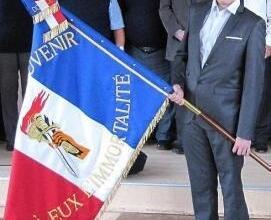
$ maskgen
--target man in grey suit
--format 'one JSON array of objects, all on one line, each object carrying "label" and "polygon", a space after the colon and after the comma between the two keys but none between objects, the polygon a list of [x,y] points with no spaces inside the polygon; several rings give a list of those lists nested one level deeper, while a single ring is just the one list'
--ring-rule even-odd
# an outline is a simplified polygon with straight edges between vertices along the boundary
[{"label": "man in grey suit", "polygon": [[242,188],[241,173],[245,155],[249,155],[251,142],[254,132],[264,78],[265,30],[265,21],[245,8],[240,0],[214,0],[210,3],[200,3],[193,5],[190,9],[189,17],[187,50],[189,55],[185,75],[177,74],[174,78],[174,93],[168,97],[176,103],[183,104],[183,96],[212,117],[231,133],[237,137],[234,146],[221,135],[203,121],[186,110],[185,115],[185,123],[183,145],[187,161],[190,179],[195,215],[197,220],[218,220],[217,184],[218,186],[217,175],[219,178],[223,195],[225,220],[248,220],[249,216]]},{"label": "man in grey suit", "polygon": [[[171,72],[171,76],[177,73],[185,71],[185,64],[183,60],[184,53],[184,45],[183,40],[186,29],[187,31],[188,14],[191,3],[202,2],[207,0],[160,0],[160,7],[159,11],[160,17],[166,30],[168,35],[167,39],[166,58],[170,63]],[[177,132],[177,146],[173,150],[174,152],[179,154],[183,153],[182,142],[183,120],[183,109],[175,105],[175,112]]]}]

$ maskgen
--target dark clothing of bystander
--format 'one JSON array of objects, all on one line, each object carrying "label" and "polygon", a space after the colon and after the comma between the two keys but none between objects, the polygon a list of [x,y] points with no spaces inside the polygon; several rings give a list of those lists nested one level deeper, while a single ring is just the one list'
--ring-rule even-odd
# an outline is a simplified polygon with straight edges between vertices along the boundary
[{"label": "dark clothing of bystander", "polygon": [[112,32],[110,28],[110,19],[108,11],[110,3],[110,0],[91,0],[93,1],[85,0],[59,0],[60,5],[71,12],[102,35],[110,40],[113,40],[113,37]]},{"label": "dark clothing of bystander", "polygon": [[[6,140],[5,139],[5,135],[4,126],[2,114],[2,108],[1,99],[0,102],[0,141]],[[1,94],[0,96],[1,98]]]},{"label": "dark clothing of bystander", "polygon": [[[170,82],[170,63],[165,59],[167,35],[159,16],[159,8],[160,0],[118,0],[122,9],[126,30],[127,52],[133,57],[150,69],[167,82]],[[171,148],[170,144],[173,138],[171,131],[171,127],[173,119],[173,107],[171,104],[158,124],[155,136],[158,142],[158,149],[167,149]]]},{"label": "dark clothing of bystander", "polygon": [[31,47],[32,31],[32,20],[31,18],[25,9],[21,1],[17,0],[0,0],[0,53],[9,53],[29,52]]},{"label": "dark clothing of bystander", "polygon": [[257,152],[263,153],[267,151],[268,149],[268,142],[270,141],[271,135],[271,91],[270,87],[271,79],[271,59],[270,57],[266,59],[265,66],[265,75],[264,86],[263,97],[261,102],[261,106],[258,115],[257,123],[256,125],[255,138],[253,142],[253,146],[254,146]]},{"label": "dark clothing of bystander", "polygon": [[151,47],[160,49],[165,48],[166,44],[166,39],[167,35],[165,30],[159,17],[159,0],[136,0],[138,1],[130,0],[119,0],[120,5],[124,13],[124,18],[126,34],[127,39],[129,44],[138,47]]},{"label": "dark clothing of bystander", "polygon": [[23,96],[25,90],[27,79],[27,75],[28,73],[27,68],[29,57],[29,53],[31,49],[32,33],[32,20],[26,11],[22,3],[17,0],[0,0],[0,26],[1,24],[0,33],[0,90],[3,120],[7,142],[7,150],[12,150],[13,149],[18,116],[18,108],[17,104],[18,96],[18,80],[20,75]]}]

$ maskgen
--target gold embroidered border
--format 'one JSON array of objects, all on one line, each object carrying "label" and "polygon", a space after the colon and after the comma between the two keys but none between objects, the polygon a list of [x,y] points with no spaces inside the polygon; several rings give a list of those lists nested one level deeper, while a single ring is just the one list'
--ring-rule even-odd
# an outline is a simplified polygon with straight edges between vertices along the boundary
[{"label": "gold embroidered border", "polygon": [[61,33],[68,29],[69,25],[68,26],[68,21],[66,20],[62,22],[62,23],[58,25],[48,32],[44,34],[43,35],[43,42],[45,43],[51,40],[57,36]]},{"label": "gold embroidered border", "polygon": [[123,172],[122,176],[120,176],[112,190],[112,191],[104,203],[98,214],[95,219],[95,220],[99,220],[113,198],[119,187],[122,180],[127,177],[128,173],[138,156],[144,145],[153,131],[156,126],[161,119],[165,112],[169,103],[169,101],[167,98],[148,127],[145,132],[138,144],[129,161],[126,167]]}]

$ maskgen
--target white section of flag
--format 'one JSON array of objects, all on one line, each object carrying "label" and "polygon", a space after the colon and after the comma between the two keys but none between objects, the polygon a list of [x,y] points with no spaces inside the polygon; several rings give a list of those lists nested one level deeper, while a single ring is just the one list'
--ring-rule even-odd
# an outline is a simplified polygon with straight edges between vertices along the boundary
[{"label": "white section of flag", "polygon": [[[28,85],[18,124],[15,146],[16,149],[25,154],[46,167],[57,173],[72,183],[81,188],[83,187],[94,194],[100,200],[104,201],[121,175],[129,159],[134,151],[128,144],[124,143],[117,145],[114,143],[119,141],[106,127],[85,115],[81,110],[47,88],[30,76],[28,79]],[[45,91],[49,97],[40,115],[46,115],[50,121],[59,125],[61,130],[73,138],[79,144],[90,149],[89,155],[83,160],[66,153],[68,158],[72,159],[73,163],[79,170],[79,178],[76,177],[71,174],[60,159],[56,151],[46,143],[31,139],[19,129],[23,118],[29,109],[34,99],[41,91]],[[98,174],[101,178],[94,179],[92,174]]]},{"label": "white section of flag", "polygon": [[42,11],[48,8],[49,6],[46,1],[47,0],[39,0],[34,2],[37,4],[41,11]]}]

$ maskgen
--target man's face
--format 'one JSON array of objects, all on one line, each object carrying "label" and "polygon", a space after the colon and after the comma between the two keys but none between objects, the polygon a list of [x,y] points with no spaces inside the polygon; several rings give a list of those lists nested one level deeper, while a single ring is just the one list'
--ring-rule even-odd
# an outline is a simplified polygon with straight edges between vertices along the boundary
[{"label": "man's face", "polygon": [[237,0],[217,0],[218,5],[224,8],[225,7],[227,7],[235,1]]}]

